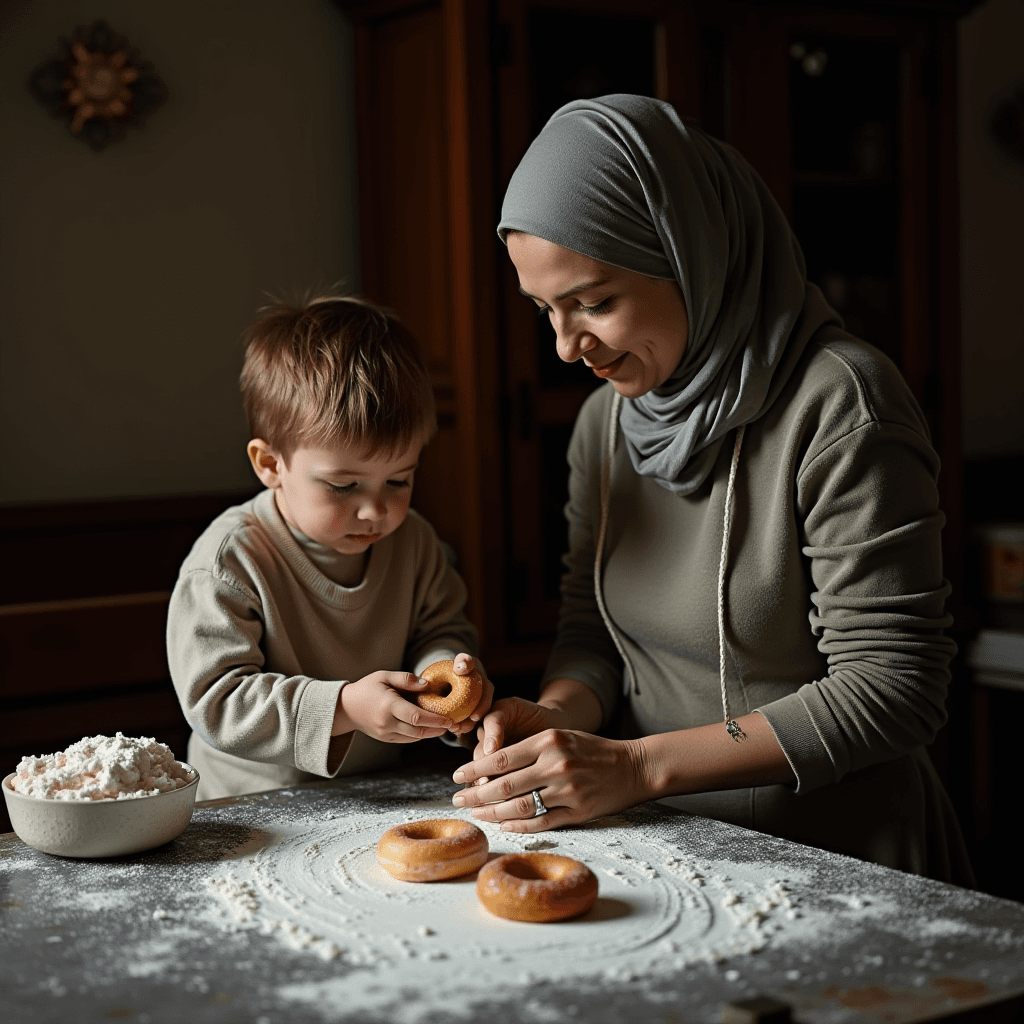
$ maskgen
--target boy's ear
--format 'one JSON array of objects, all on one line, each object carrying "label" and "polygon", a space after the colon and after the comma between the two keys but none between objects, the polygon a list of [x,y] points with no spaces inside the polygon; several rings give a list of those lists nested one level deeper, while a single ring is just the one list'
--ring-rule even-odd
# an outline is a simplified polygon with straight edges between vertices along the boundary
[{"label": "boy's ear", "polygon": [[247,453],[254,471],[266,488],[275,489],[281,486],[281,478],[279,468],[282,459],[264,440],[257,438],[250,440],[247,446]]}]

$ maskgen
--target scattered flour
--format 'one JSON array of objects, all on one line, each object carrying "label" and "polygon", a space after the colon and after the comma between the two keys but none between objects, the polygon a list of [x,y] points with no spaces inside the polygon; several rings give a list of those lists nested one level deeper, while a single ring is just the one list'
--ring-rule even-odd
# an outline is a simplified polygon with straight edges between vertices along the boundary
[{"label": "scattered flour", "polygon": [[278,930],[286,945],[296,950],[311,950],[325,960],[338,959],[345,951],[334,943],[326,940],[322,937],[313,933],[294,922],[285,922],[278,920],[264,923],[263,931],[266,935]]},{"label": "scattered flour", "polygon": [[220,896],[228,906],[234,917],[243,922],[252,921],[260,906],[255,890],[249,882],[237,880],[232,872],[226,877],[207,877],[203,881]]},{"label": "scattered flour", "polygon": [[558,847],[558,843],[547,838],[541,837],[528,840],[523,844],[524,851],[542,851],[555,849]]},{"label": "scattered flour", "polygon": [[[599,900],[588,914],[552,928],[507,921],[489,915],[476,900],[474,877],[415,885],[398,881],[380,870],[375,857],[376,840],[390,826],[419,817],[470,816],[445,805],[356,814],[330,822],[306,821],[275,834],[274,844],[241,862],[236,860],[205,882],[218,896],[220,926],[229,932],[255,928],[293,951],[336,961],[342,974],[320,980],[284,984],[275,991],[286,1001],[387,1017],[399,1024],[419,1022],[441,1005],[421,995],[436,986],[437,963],[458,955],[481,965],[466,974],[457,999],[446,989],[443,1006],[454,1016],[471,1012],[472,1003],[504,989],[516,990],[528,976],[533,984],[597,985],[675,976],[690,965],[714,966],[758,951],[783,940],[819,932],[825,922],[815,919],[797,923],[786,916],[799,902],[790,880],[780,880],[773,864],[746,863],[739,878],[732,862],[708,860],[656,836],[639,834],[625,819],[609,818],[541,840],[588,864],[601,878]],[[494,855],[540,848],[537,837],[502,832],[490,823],[482,823]],[[415,989],[421,997],[412,1004],[399,993]]]},{"label": "scattered flour", "polygon": [[918,933],[922,938],[932,938],[968,934],[972,929],[964,922],[950,919],[940,918],[919,924]]},{"label": "scattered flour", "polygon": [[194,775],[176,761],[169,747],[150,738],[131,738],[117,732],[114,737],[100,736],[86,737],[69,746],[65,751],[41,757],[27,756],[18,764],[12,784],[15,791],[25,796],[61,800],[85,800],[128,799],[154,795],[184,787],[194,780]]},{"label": "scattered flour", "polygon": [[[843,863],[824,870],[814,861],[735,860],[728,846],[707,844],[687,822],[638,826],[613,818],[543,836],[560,853],[586,862],[601,881],[598,904],[584,918],[543,927],[493,918],[478,905],[473,877],[419,885],[402,883],[381,872],[374,857],[380,833],[406,819],[470,816],[431,796],[410,804],[336,805],[342,812],[291,814],[278,795],[248,805],[200,810],[199,824],[236,837],[221,853],[221,838],[179,853],[186,861],[167,871],[159,860],[77,865],[75,888],[47,897],[65,941],[43,946],[53,965],[67,949],[90,948],[90,969],[101,984],[148,978],[190,992],[229,990],[218,977],[273,962],[273,969],[257,970],[263,1024],[284,1020],[386,1020],[395,1024],[479,1020],[482,1004],[517,1003],[522,1023],[587,1020],[564,1002],[575,993],[587,1001],[627,984],[644,1007],[658,1000],[675,1002],[681,989],[714,989],[718,998],[747,997],[772,978],[791,986],[795,997],[838,980],[843,987],[924,983],[927,992],[936,977],[964,969],[949,948],[998,952],[1024,949],[1024,935],[957,918],[975,896],[965,891],[911,906],[897,898],[889,871],[875,885],[867,865],[848,878]],[[510,834],[482,822],[494,855],[538,848],[538,837]],[[0,860],[0,871],[30,900],[20,855]],[[102,924],[110,911],[123,923],[125,942],[107,948]],[[57,882],[60,865],[40,858],[40,885]],[[74,993],[76,983],[53,966],[35,979],[61,974],[58,984]],[[457,964],[459,983],[438,985],[439,971]],[[925,948],[906,949],[908,936]]]}]

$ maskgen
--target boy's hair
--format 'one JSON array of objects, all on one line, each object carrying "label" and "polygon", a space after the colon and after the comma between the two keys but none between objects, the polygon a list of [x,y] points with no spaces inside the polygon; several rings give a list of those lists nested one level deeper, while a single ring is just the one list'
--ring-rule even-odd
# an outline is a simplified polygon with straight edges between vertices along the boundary
[{"label": "boy's hair", "polygon": [[295,306],[282,303],[265,308],[244,334],[246,352],[239,382],[251,437],[264,440],[287,460],[298,447],[326,445],[341,440],[366,449],[369,454],[399,452],[421,435],[430,438],[437,426],[431,380],[414,338],[391,312],[354,297],[320,296]]}]

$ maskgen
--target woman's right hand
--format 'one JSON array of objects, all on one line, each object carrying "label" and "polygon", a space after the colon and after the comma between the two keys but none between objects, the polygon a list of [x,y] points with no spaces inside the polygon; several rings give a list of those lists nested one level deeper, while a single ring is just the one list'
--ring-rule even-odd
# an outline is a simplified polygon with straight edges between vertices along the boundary
[{"label": "woman's right hand", "polygon": [[481,722],[477,732],[478,741],[473,754],[474,760],[490,754],[503,747],[551,728],[571,728],[567,713],[560,709],[547,707],[518,697],[499,699]]},{"label": "woman's right hand", "polygon": [[[612,814],[653,797],[642,740],[613,740],[576,730],[550,728],[461,766],[452,778],[466,787],[452,797],[455,807],[471,809],[473,819],[498,823],[503,831],[531,833],[588,821],[601,816]],[[543,801],[545,809],[537,815],[537,796]]]},{"label": "woman's right hand", "polygon": [[568,678],[555,678],[546,683],[537,703],[519,698],[507,698],[496,702],[490,712],[483,720],[477,732],[478,742],[474,752],[474,760],[493,753],[505,746],[549,729],[567,729],[594,732],[601,723],[602,713],[600,704],[594,692],[579,681]]}]

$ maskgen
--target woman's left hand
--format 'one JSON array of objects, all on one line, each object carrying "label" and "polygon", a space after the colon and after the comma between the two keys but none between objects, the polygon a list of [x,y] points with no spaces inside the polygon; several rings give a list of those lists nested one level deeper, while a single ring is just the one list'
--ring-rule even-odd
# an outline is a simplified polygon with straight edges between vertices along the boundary
[{"label": "woman's left hand", "polygon": [[[454,781],[468,786],[452,798],[456,807],[472,807],[474,819],[499,823],[504,831],[532,833],[586,821],[617,812],[652,798],[645,780],[643,745],[637,740],[617,741],[574,730],[549,729],[460,767],[453,775]],[[536,817],[532,791],[537,790],[549,813]],[[475,781],[486,778],[490,781],[474,786]]]}]

